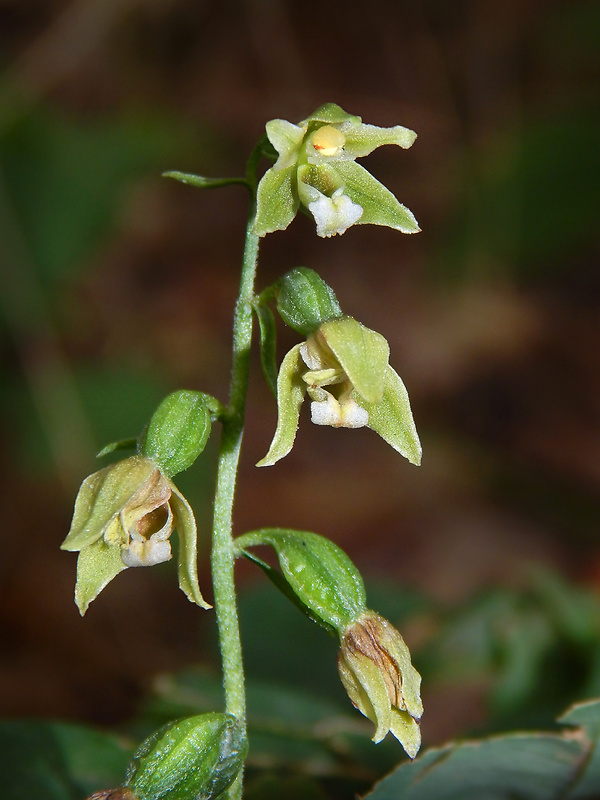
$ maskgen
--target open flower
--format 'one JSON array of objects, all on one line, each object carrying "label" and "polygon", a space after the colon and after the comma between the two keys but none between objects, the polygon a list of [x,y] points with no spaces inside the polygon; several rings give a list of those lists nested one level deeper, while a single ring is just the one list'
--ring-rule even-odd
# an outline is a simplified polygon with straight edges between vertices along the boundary
[{"label": "open flower", "polygon": [[311,417],[314,424],[350,428],[369,427],[412,463],[420,464],[421,448],[411,412],[407,391],[401,379],[388,363],[389,349],[387,342],[380,334],[367,328],[351,317],[339,317],[322,323],[303,343],[293,347],[284,358],[280,368],[277,383],[278,423],[268,454],[259,462],[258,466],[272,465],[289,453],[295,440],[301,405],[307,393],[311,400]]},{"label": "open flower", "polygon": [[175,529],[179,536],[179,585],[189,599],[205,609],[211,607],[204,600],[199,589],[197,573],[197,530],[191,507],[172,481],[164,475],[154,461],[146,457],[136,455],[102,469],[88,477],[83,483],[77,497],[70,532],[61,546],[64,550],[79,551],[75,600],[82,615],[104,587],[120,572],[129,567],[150,566],[172,559],[170,537]]},{"label": "open flower", "polygon": [[391,227],[406,233],[418,233],[419,227],[412,213],[395,198],[393,194],[354,160],[367,155],[381,145],[394,144],[406,149],[413,144],[417,134],[402,126],[386,128],[363,124],[360,117],[348,114],[331,102],[322,106],[297,125],[277,118],[266,124],[267,137],[279,155],[276,162],[265,174],[258,187],[255,229],[259,236],[287,228],[302,204],[316,220],[318,236],[326,237],[343,233],[353,224],[377,224]]},{"label": "open flower", "polygon": [[349,625],[343,635],[337,662],[340,678],[353,704],[377,726],[372,740],[379,743],[389,731],[398,739],[410,757],[414,759],[421,745],[419,722],[423,709],[420,693],[421,676],[412,665],[408,648],[400,634],[389,621],[372,611],[366,611],[363,615]]}]

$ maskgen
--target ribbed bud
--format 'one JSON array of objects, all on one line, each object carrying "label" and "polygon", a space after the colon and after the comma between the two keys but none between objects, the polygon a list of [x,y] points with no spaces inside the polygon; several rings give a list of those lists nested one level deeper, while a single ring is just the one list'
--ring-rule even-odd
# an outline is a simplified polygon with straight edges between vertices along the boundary
[{"label": "ribbed bud", "polygon": [[273,528],[268,528],[244,534],[236,540],[237,546],[248,555],[246,548],[261,545],[271,545],[275,550],[285,582],[285,588],[270,569],[267,573],[285,593],[292,597],[310,617],[341,636],[348,626],[366,610],[366,598],[363,580],[357,568],[345,552],[330,540],[315,533]]},{"label": "ribbed bud", "polygon": [[158,731],[141,745],[129,767],[125,785],[140,800],[210,800],[221,795],[234,780],[242,767],[247,750],[246,740],[236,719],[232,715],[214,712],[190,717],[171,724]]},{"label": "ribbed bud", "polygon": [[277,309],[284,322],[289,326],[301,334],[307,336],[312,333],[324,322],[341,316],[342,312],[334,292],[320,277],[315,271],[304,267],[300,267],[292,270],[282,277],[278,284]]},{"label": "ribbed bud", "polygon": [[155,462],[164,474],[171,477],[191,466],[203,450],[209,437],[211,426],[210,412],[208,408],[206,395],[200,392],[185,390],[180,390],[172,393],[163,400],[154,413],[146,430],[142,436],[139,446],[140,453]]}]

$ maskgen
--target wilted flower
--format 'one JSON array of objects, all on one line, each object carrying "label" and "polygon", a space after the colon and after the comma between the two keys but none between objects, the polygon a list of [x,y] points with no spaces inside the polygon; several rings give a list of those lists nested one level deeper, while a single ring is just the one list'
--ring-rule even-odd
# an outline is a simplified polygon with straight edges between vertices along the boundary
[{"label": "wilted flower", "polygon": [[255,229],[259,236],[286,228],[294,218],[301,204],[309,210],[316,222],[318,235],[324,237],[343,233],[353,224],[376,224],[388,226],[406,233],[419,232],[419,227],[412,213],[396,199],[392,193],[354,160],[359,157],[365,156],[383,144],[395,144],[408,149],[417,137],[414,132],[401,126],[384,128],[363,124],[360,117],[348,114],[331,102],[322,106],[297,125],[277,118],[266,124],[267,137],[279,155],[276,163],[264,175],[258,187]]},{"label": "wilted flower", "polygon": [[197,547],[197,530],[191,507],[172,481],[163,474],[154,461],[146,457],[136,455],[102,469],[88,477],[83,483],[77,496],[71,529],[61,547],[70,551],[79,551],[75,599],[82,615],[104,587],[120,572],[128,567],[151,566],[168,560],[172,557],[170,537],[175,529],[179,536],[179,585],[190,600],[205,608],[211,607],[203,600],[198,584],[196,559]]},{"label": "wilted flower", "polygon": [[362,616],[348,626],[341,639],[341,645],[338,657],[338,670],[343,684],[353,704],[377,726],[372,740],[379,743],[389,731],[398,739],[410,757],[414,759],[421,745],[419,722],[423,709],[420,693],[421,677],[411,663],[409,650],[399,632],[385,619],[372,611],[366,611]]},{"label": "wilted flower", "polygon": [[311,417],[314,424],[351,428],[368,427],[375,431],[413,464],[420,464],[421,449],[411,411],[407,392],[401,379],[388,363],[389,347],[385,338],[350,317],[340,317],[322,323],[304,342],[292,348],[285,357],[280,368],[277,384],[278,422],[274,438],[267,454],[257,466],[271,465],[289,453],[294,443],[301,405],[306,392],[311,399]]}]

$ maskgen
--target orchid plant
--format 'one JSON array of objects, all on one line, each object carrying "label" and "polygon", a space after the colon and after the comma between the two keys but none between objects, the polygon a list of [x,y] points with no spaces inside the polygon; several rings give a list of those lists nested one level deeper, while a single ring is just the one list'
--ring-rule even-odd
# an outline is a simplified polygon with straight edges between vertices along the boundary
[{"label": "orchid plant", "polygon": [[[272,466],[292,451],[303,401],[308,394],[313,424],[348,428],[369,427],[412,464],[420,464],[421,450],[405,386],[389,362],[389,347],[384,337],[343,312],[332,288],[313,270],[297,266],[258,294],[255,289],[260,240],[269,233],[287,228],[301,208],[313,216],[319,237],[342,234],[355,224],[379,224],[410,234],[420,230],[412,213],[355,160],[388,143],[408,149],[417,136],[405,127],[378,128],[332,104],[326,104],[298,124],[272,119],[251,155],[244,178],[207,178],[175,171],[165,175],[203,189],[243,183],[250,192],[250,206],[233,329],[233,350],[230,395],[226,404],[203,392],[179,390],[164,398],[140,436],[108,445],[99,455],[132,449],[135,453],[94,473],[83,482],[76,501],[72,525],[62,547],[78,553],[75,599],[81,615],[117,574],[131,567],[150,566],[170,559],[172,532],[178,533],[179,585],[189,600],[204,610],[213,608],[201,594],[197,571],[197,530],[192,508],[172,480],[200,457],[215,423],[221,426],[211,552],[214,603],[222,657],[225,706],[222,712],[189,716],[158,731],[140,746],[120,787],[97,792],[93,797],[144,800],[227,797],[232,800],[242,797],[243,766],[247,748],[244,676],[234,578],[234,561],[242,556],[256,564],[310,618],[339,639],[338,671],[352,704],[375,725],[373,740],[378,743],[391,731],[412,759],[420,749],[421,680],[400,633],[387,620],[368,608],[363,581],[355,565],[335,543],[312,532],[266,528],[233,537],[232,511],[242,437],[254,317],[258,321],[263,372],[276,397],[278,420],[272,443],[257,466]],[[276,366],[276,315],[303,338]],[[255,553],[256,546],[273,549],[279,568],[271,566]],[[258,167],[264,157],[272,163],[259,180]]]}]

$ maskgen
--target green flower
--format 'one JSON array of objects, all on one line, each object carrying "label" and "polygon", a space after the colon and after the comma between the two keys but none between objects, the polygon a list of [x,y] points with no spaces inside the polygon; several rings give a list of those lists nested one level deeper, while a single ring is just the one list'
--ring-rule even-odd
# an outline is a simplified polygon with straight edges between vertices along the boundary
[{"label": "green flower", "polygon": [[350,624],[341,638],[341,644],[337,662],[340,677],[352,703],[377,726],[373,739],[377,744],[390,732],[398,739],[410,757],[415,758],[421,743],[419,723],[423,710],[420,694],[421,677],[411,663],[410,653],[401,635],[389,621],[372,611],[366,611],[360,618]]},{"label": "green flower", "polygon": [[289,453],[293,445],[299,421],[300,409],[306,393],[311,399],[311,417],[314,424],[350,428],[369,427],[412,463],[420,464],[421,448],[411,412],[407,391],[401,379],[388,363],[389,347],[385,338],[350,317],[340,317],[324,322],[301,344],[294,346],[285,357],[280,367],[277,383],[278,420],[275,434],[267,455],[259,462],[257,466],[271,466]]},{"label": "green flower", "polygon": [[82,615],[104,587],[120,572],[129,567],[150,566],[172,559],[170,536],[176,529],[179,536],[179,584],[189,600],[204,608],[211,608],[201,595],[197,574],[197,531],[193,512],[187,501],[174,484],[150,458],[136,455],[102,469],[88,477],[83,483],[77,496],[71,528],[61,548],[65,550],[79,552],[75,601]]},{"label": "green flower", "polygon": [[319,237],[327,237],[343,233],[354,224],[380,224],[408,233],[419,232],[419,227],[412,213],[396,199],[392,193],[354,160],[385,144],[395,144],[408,149],[417,137],[414,132],[401,126],[384,128],[363,124],[360,117],[348,114],[331,102],[322,106],[297,125],[277,118],[266,124],[267,137],[279,155],[275,164],[264,175],[258,187],[255,229],[259,236],[287,228],[302,204],[314,216]]}]

